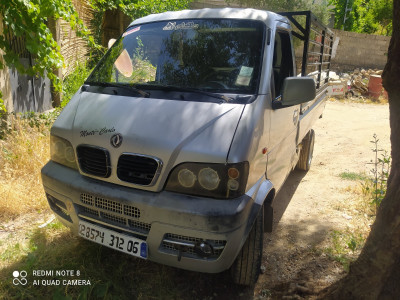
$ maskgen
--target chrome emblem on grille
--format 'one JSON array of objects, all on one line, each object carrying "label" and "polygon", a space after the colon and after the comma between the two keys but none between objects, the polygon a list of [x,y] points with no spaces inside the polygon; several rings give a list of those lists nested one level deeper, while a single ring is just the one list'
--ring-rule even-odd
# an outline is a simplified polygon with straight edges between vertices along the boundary
[{"label": "chrome emblem on grille", "polygon": [[111,137],[110,141],[111,145],[115,148],[119,148],[117,147],[121,146],[123,139],[122,135],[118,133],[119,134],[115,134]]}]

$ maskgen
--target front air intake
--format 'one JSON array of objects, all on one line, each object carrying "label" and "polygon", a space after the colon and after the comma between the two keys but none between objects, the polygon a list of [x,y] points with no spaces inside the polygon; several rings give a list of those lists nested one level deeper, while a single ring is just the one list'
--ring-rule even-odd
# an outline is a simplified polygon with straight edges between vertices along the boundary
[{"label": "front air intake", "polygon": [[110,158],[109,153],[106,149],[94,146],[85,145],[81,145],[77,147],[77,154],[80,168],[84,173],[98,177],[106,178],[110,176],[111,172]]},{"label": "front air intake", "polygon": [[134,154],[123,154],[119,158],[117,170],[117,175],[120,180],[140,185],[150,185],[154,184],[160,172],[161,166],[162,166],[161,161],[156,158],[142,155]]}]

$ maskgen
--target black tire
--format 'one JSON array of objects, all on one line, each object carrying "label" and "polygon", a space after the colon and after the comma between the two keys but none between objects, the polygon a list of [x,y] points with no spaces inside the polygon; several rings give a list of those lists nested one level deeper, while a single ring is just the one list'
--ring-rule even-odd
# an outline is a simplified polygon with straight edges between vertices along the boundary
[{"label": "black tire", "polygon": [[257,281],[260,271],[262,257],[263,247],[263,212],[264,210],[262,206],[258,215],[246,241],[230,269],[232,278],[234,283],[239,285],[248,286],[253,286]]},{"label": "black tire", "polygon": [[307,135],[304,138],[302,142],[302,148],[300,151],[300,155],[296,168],[300,170],[307,171],[310,169],[313,156],[313,155],[315,136],[314,130],[311,129]]}]

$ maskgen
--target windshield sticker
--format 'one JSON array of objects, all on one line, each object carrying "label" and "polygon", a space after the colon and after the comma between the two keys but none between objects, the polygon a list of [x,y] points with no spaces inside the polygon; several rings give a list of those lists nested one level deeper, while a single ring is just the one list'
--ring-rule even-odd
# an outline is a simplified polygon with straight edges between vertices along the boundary
[{"label": "windshield sticker", "polygon": [[249,86],[252,74],[254,68],[250,67],[242,66],[236,80],[236,85],[247,86]]},{"label": "windshield sticker", "polygon": [[135,28],[134,28],[124,33],[123,33],[122,37],[124,37],[135,32],[139,31],[141,27],[140,26]]},{"label": "windshield sticker", "polygon": [[92,131],[84,130],[80,131],[80,137],[84,137],[91,136],[99,135],[100,136],[107,133],[111,133],[115,132],[115,128],[114,127],[110,128],[104,127],[100,129],[90,130]]},{"label": "windshield sticker", "polygon": [[199,24],[195,24],[194,22],[183,22],[180,24],[176,25],[176,22],[168,22],[168,23],[164,28],[163,26],[163,30],[171,30],[188,29],[195,29],[199,27]]}]

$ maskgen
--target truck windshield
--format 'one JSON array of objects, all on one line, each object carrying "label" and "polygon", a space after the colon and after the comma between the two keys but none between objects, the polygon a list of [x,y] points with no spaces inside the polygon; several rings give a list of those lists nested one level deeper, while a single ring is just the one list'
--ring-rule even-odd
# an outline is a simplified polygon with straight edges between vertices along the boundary
[{"label": "truck windshield", "polygon": [[142,89],[161,89],[167,86],[169,91],[173,87],[184,89],[198,90],[216,93],[235,94],[256,94],[259,82],[262,59],[264,35],[265,30],[262,22],[246,20],[216,19],[192,19],[149,23],[128,28],[122,36],[115,43],[99,63],[87,80],[87,83],[115,83],[138,87]]}]

